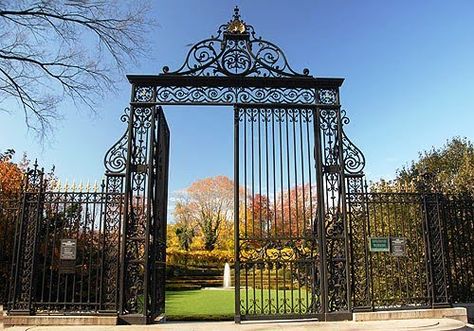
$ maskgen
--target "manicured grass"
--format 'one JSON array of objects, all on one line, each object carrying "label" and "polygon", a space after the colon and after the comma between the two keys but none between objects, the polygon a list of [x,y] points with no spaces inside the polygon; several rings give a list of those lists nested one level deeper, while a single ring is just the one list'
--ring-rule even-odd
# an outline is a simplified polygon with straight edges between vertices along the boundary
[{"label": "manicured grass", "polygon": [[214,290],[204,289],[202,290],[176,291],[166,291],[166,318],[169,320],[233,320],[234,312],[234,289],[227,290],[219,289]]},{"label": "manicured grass", "polygon": [[[233,320],[234,314],[234,290],[212,289],[204,289],[200,290],[176,291],[166,291],[166,317],[170,320]],[[249,305],[250,309],[249,314],[254,313],[252,302],[255,302],[257,307],[264,306],[267,312],[269,301],[274,305],[278,304],[280,311],[290,313],[291,309],[296,309],[304,307],[307,303],[305,290],[292,290],[280,291],[264,289],[263,292],[259,289],[249,289],[247,296],[245,289],[241,291],[241,300]],[[258,307],[256,313],[261,309]]]}]

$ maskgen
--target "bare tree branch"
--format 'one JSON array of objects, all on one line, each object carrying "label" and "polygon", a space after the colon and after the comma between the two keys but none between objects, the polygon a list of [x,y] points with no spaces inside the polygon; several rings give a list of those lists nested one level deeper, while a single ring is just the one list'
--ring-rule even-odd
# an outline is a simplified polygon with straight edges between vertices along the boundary
[{"label": "bare tree branch", "polygon": [[24,113],[26,125],[43,138],[50,133],[56,120],[61,118],[60,102],[68,99],[78,106],[84,105],[93,110],[98,100],[102,100],[114,87],[115,78],[126,70],[127,64],[148,53],[145,40],[150,28],[154,26],[153,20],[147,17],[150,8],[148,4],[139,1],[130,6],[109,1],[93,0],[39,0],[9,0],[0,2],[0,108],[12,112],[3,105],[11,98],[17,101]]}]

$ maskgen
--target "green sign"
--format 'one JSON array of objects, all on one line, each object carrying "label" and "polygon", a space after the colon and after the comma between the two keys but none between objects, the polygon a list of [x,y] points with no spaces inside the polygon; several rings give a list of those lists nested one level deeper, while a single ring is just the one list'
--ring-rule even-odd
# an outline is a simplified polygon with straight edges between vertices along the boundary
[{"label": "green sign", "polygon": [[372,252],[390,252],[390,242],[388,237],[372,237],[370,238],[369,239],[369,250]]}]

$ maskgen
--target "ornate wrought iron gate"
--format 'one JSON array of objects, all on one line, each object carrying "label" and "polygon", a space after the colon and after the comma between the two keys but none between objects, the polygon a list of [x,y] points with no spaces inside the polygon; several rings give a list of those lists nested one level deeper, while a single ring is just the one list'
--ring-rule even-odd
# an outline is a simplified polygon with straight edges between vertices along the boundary
[{"label": "ornate wrought iron gate", "polygon": [[[169,144],[169,131],[161,105],[225,105],[234,107],[235,159],[235,319],[317,318],[323,320],[350,318],[351,311],[426,305],[445,305],[449,303],[449,263],[443,239],[447,226],[450,239],[454,230],[446,224],[447,215],[472,227],[472,200],[459,210],[437,196],[398,195],[388,196],[369,194],[364,185],[364,156],[345,134],[343,128],[349,121],[340,105],[339,90],[343,79],[312,77],[307,69],[298,74],[289,65],[285,55],[276,45],[257,36],[253,27],[242,21],[237,7],[231,21],[221,26],[217,34],[192,46],[183,65],[173,73],[165,66],[161,75],[127,76],[132,86],[131,102],[121,120],[128,123],[126,132],[105,155],[106,179],[98,190],[52,190],[44,179],[44,172],[35,166],[28,174],[16,228],[12,277],[8,308],[10,314],[117,314],[127,323],[149,323],[164,312],[165,259]],[[385,236],[404,236],[417,245],[408,250],[411,260],[407,261],[397,257],[378,261],[367,251],[370,234]],[[453,256],[453,277],[469,271],[467,259]],[[395,265],[415,274],[416,282],[412,284],[407,277],[392,274]],[[387,278],[393,291],[384,296],[374,290],[387,285]],[[459,290],[469,287],[471,299],[474,289],[461,282]],[[379,229],[375,224],[387,224],[390,219],[392,225]],[[448,246],[449,256],[455,253]]]},{"label": "ornate wrought iron gate", "polygon": [[[164,66],[162,74],[150,76],[127,76],[132,86],[131,108],[141,111],[162,105],[220,105],[237,106],[245,120],[236,123],[236,198],[235,202],[236,268],[241,277],[237,277],[236,302],[236,320],[258,318],[318,317],[322,319],[349,318],[351,309],[348,244],[345,210],[345,177],[347,173],[361,172],[364,165],[363,155],[346,137],[342,128],[348,121],[340,107],[339,92],[343,79],[311,77],[307,68],[300,74],[291,68],[282,50],[274,44],[256,36],[253,27],[242,21],[237,7],[233,19],[219,28],[217,35],[201,41],[192,46],[183,65],[174,73]],[[123,314],[136,313],[136,292],[131,292],[128,299],[121,300]],[[123,295],[126,287],[135,282],[135,278],[128,276],[123,281]],[[275,140],[266,142],[271,133],[267,130],[273,130]],[[270,154],[275,163],[275,171],[270,161]],[[253,168],[253,177],[249,177],[249,170]],[[244,191],[239,197],[240,183]],[[239,281],[244,285],[240,292]],[[269,187],[275,185],[273,194]],[[242,213],[247,213],[241,221]]]},{"label": "ornate wrought iron gate", "polygon": [[[116,252],[121,258],[118,285],[119,289],[118,310],[120,316],[123,321],[134,324],[143,324],[151,322],[159,315],[164,313],[164,294],[166,254],[166,238],[168,183],[169,145],[170,133],[162,108],[156,105],[139,107],[132,105],[126,114],[128,125],[127,131],[109,151],[105,160],[110,174],[118,174],[119,182],[117,187],[124,187],[124,193],[123,214],[125,215],[122,228],[120,252]],[[124,172],[124,176],[119,175]]]},{"label": "ornate wrought iron gate", "polygon": [[236,105],[235,110],[235,212],[236,216],[235,235],[236,241],[235,286],[237,320],[260,319],[321,317],[321,269],[320,248],[318,243],[316,171],[314,155],[315,145],[315,108],[299,106],[277,106],[271,107]]},{"label": "ornate wrought iron gate", "polygon": [[89,187],[63,186],[48,182],[42,169],[36,166],[27,173],[16,230],[8,310],[10,314],[120,314],[123,321],[131,323],[148,323],[164,312],[166,221],[169,145],[169,131],[162,108],[153,106],[146,108],[130,108],[122,118],[128,125],[127,131],[107,153],[105,158],[106,178],[100,186]]}]

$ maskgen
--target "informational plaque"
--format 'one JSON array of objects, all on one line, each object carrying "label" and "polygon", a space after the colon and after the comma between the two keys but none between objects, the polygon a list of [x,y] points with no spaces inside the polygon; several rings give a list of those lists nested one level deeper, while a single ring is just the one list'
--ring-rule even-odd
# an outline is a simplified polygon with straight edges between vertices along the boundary
[{"label": "informational plaque", "polygon": [[77,240],[75,239],[61,239],[60,255],[60,259],[63,260],[74,260],[76,259],[77,245]]},{"label": "informational plaque", "polygon": [[394,256],[405,256],[406,254],[406,238],[402,237],[391,237],[391,243],[390,241],[391,251],[391,255]]},{"label": "informational plaque", "polygon": [[61,239],[60,244],[59,272],[65,274],[75,274],[75,268],[77,252],[77,239]]},{"label": "informational plaque", "polygon": [[389,237],[370,237],[369,240],[369,250],[372,252],[390,252],[390,242]]}]

